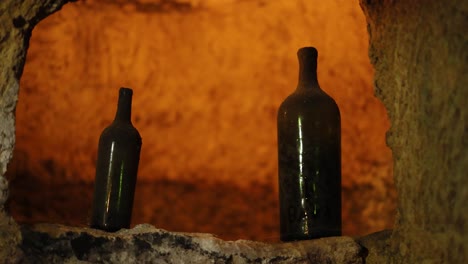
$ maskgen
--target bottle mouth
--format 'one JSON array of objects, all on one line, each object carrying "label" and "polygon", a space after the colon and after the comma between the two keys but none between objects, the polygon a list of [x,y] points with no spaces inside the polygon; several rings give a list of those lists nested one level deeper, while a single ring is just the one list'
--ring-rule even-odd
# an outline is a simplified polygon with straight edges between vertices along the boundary
[{"label": "bottle mouth", "polygon": [[133,90],[131,88],[121,87],[119,91],[120,94],[123,95],[131,95],[133,94]]},{"label": "bottle mouth", "polygon": [[297,54],[299,58],[304,58],[308,57],[317,58],[318,56],[318,52],[316,48],[314,47],[303,47],[298,50]]}]

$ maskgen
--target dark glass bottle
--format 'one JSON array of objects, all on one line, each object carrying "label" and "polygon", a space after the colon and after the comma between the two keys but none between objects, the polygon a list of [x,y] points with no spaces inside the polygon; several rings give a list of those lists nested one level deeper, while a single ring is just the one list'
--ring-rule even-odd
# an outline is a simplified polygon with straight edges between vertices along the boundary
[{"label": "dark glass bottle", "polygon": [[122,228],[129,228],[131,219],[134,195],[142,140],[138,131],[131,123],[131,107],[133,90],[126,88],[121,88],[119,92],[118,106],[114,121],[102,132],[99,141],[95,183],[93,205],[91,221],[91,227],[108,231],[116,231]]},{"label": "dark glass bottle", "polygon": [[317,50],[312,47],[304,47],[297,52],[300,66],[298,87],[280,106],[277,119],[278,131],[279,188],[280,212],[280,237],[282,241],[302,240],[330,236],[341,236],[341,140],[340,113],[336,102],[320,88],[317,79]]}]

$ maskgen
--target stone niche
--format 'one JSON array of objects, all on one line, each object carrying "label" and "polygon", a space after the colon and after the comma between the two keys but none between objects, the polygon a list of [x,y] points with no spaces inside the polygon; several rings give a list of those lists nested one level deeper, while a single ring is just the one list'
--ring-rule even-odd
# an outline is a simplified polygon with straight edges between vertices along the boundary
[{"label": "stone niche", "polygon": [[20,223],[50,222],[76,226],[86,225],[94,179],[97,142],[100,133],[113,117],[120,85],[134,88],[133,121],[143,137],[133,224],[149,223],[164,229],[175,231],[212,233],[224,239],[246,239],[273,241],[278,238],[276,113],[279,105],[296,87],[298,74],[297,48],[313,44],[319,51],[319,76],[322,87],[335,98],[341,108],[343,144],[343,227],[345,235],[361,235],[393,227],[396,199],[392,176],[392,158],[390,149],[385,145],[385,136],[389,123],[383,104],[373,95],[372,82],[373,72],[368,55],[368,38],[365,17],[357,2],[344,4],[334,1],[323,3],[299,0],[274,1],[121,1],[80,1],[67,5],[35,26],[30,40],[16,108],[16,141],[14,153],[6,174],[11,190],[10,213]]},{"label": "stone niche", "polygon": [[[68,1],[50,0],[17,2],[8,0],[0,3],[0,53],[2,57],[0,84],[0,259],[8,263],[156,262],[163,263],[465,263],[468,255],[467,210],[463,203],[468,197],[468,190],[464,178],[468,169],[466,133],[467,69],[466,35],[468,4],[464,1],[453,1],[448,4],[435,1],[367,1],[342,3],[338,1],[316,2],[300,0],[269,1],[251,0],[80,1],[63,5]],[[277,243],[275,114],[277,105],[294,89],[297,76],[295,52],[299,46],[315,45],[319,51],[319,77],[322,87],[335,98],[341,110],[343,131],[343,200],[344,236],[292,243]],[[92,187],[96,142],[101,130],[113,117],[117,91],[119,86],[131,86],[134,90],[134,121],[144,140],[136,203],[144,206],[135,206],[134,228],[112,234],[84,228]],[[398,192],[397,214],[395,210],[396,197],[393,187],[393,178]],[[393,229],[366,236],[361,235],[387,228]],[[160,202],[153,205],[144,204],[150,198]],[[384,135],[387,130],[387,143],[391,151],[385,146]],[[210,232],[221,238],[210,235],[192,232]],[[74,227],[36,222],[53,222]],[[372,86],[383,105],[373,95]]]}]

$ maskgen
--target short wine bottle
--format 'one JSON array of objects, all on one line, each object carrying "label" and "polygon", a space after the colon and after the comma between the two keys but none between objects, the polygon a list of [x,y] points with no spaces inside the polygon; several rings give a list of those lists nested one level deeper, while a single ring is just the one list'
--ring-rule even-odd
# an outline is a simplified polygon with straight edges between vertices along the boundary
[{"label": "short wine bottle", "polygon": [[279,109],[277,118],[279,175],[280,225],[280,239],[284,241],[301,240],[331,236],[341,236],[341,142],[340,113],[336,102],[320,88],[317,78],[317,50],[312,47],[300,48],[297,54],[300,68],[298,85],[296,90],[284,100]]},{"label": "short wine bottle", "polygon": [[132,124],[131,119],[131,107],[133,91],[128,88],[121,88],[119,92],[119,97],[116,115],[114,121],[102,132],[99,141],[92,214],[90,227],[112,232],[123,228],[129,228],[131,219],[135,188],[142,140],[138,131]]}]

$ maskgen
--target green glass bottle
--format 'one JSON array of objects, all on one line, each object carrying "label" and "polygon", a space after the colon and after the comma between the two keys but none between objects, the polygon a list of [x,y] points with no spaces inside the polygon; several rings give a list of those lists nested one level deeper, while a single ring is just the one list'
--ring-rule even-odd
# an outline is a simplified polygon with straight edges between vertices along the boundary
[{"label": "green glass bottle", "polygon": [[102,132],[99,141],[92,213],[90,227],[112,232],[123,228],[129,228],[131,219],[134,195],[142,140],[138,131],[132,124],[131,119],[131,107],[133,90],[126,88],[121,88],[119,92],[118,106],[114,121]]},{"label": "green glass bottle", "polygon": [[279,184],[280,216],[280,240],[285,241],[300,240],[341,235],[341,138],[340,113],[336,102],[320,88],[317,79],[317,50],[312,47],[300,48],[297,54],[300,68],[298,85],[296,90],[284,100],[279,109],[277,118],[278,138]]}]

